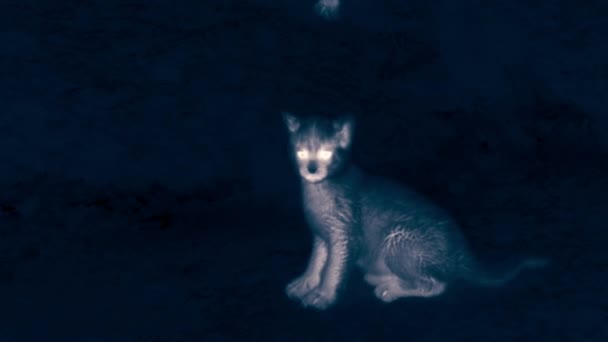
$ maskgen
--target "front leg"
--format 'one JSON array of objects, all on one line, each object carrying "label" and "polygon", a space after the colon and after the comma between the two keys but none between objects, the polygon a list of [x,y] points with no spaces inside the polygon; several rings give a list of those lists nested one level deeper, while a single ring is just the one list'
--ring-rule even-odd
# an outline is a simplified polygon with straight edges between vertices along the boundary
[{"label": "front leg", "polygon": [[286,288],[287,295],[291,298],[301,298],[313,289],[319,285],[321,278],[321,274],[325,266],[327,259],[327,243],[315,235],[313,243],[313,249],[306,271],[299,277],[288,284]]},{"label": "front leg", "polygon": [[344,235],[340,234],[331,238],[328,247],[328,260],[318,287],[308,293],[303,299],[304,306],[311,306],[318,309],[324,309],[331,305],[335,302],[338,290],[342,284],[346,274],[350,255],[349,246],[349,239]]}]

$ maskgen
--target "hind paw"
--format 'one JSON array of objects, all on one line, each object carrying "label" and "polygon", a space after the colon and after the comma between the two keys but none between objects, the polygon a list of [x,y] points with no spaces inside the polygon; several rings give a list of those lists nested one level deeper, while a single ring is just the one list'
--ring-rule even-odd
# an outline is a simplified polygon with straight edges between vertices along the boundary
[{"label": "hind paw", "polygon": [[374,292],[377,298],[387,303],[391,302],[403,296],[403,289],[400,288],[399,285],[391,282],[387,282],[379,285],[375,288]]}]

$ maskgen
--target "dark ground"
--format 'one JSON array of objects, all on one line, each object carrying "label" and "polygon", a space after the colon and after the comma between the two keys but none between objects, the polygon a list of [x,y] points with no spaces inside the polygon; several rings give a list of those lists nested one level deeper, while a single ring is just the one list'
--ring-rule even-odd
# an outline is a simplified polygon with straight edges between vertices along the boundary
[{"label": "dark ground", "polygon": [[[599,1],[567,2],[498,1],[483,5],[473,1],[451,2],[345,0],[340,20],[327,22],[314,14],[311,1],[41,1],[4,1],[0,6],[0,98],[5,107],[0,117],[0,341],[242,341],[340,340],[357,341],[608,341],[608,235],[604,223],[608,217],[606,82],[606,5]],[[432,198],[456,217],[479,257],[495,263],[520,255],[543,255],[553,260],[550,268],[526,273],[499,289],[455,288],[435,299],[404,299],[388,305],[377,301],[371,289],[355,276],[334,308],[324,312],[306,310],[285,298],[284,285],[303,270],[309,251],[309,236],[298,206],[298,182],[287,157],[287,138],[278,113],[283,109],[299,113],[354,113],[359,121],[354,153],[354,161],[370,172],[395,178]]]}]

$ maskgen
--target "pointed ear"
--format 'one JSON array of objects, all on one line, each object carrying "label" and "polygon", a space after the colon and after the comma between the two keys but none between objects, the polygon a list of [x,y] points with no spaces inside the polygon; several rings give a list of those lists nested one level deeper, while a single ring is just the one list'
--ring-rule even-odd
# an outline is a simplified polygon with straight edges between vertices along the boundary
[{"label": "pointed ear", "polygon": [[338,141],[340,148],[347,148],[351,146],[354,130],[355,120],[350,114],[341,119],[337,120],[334,124],[334,126],[337,132]]},{"label": "pointed ear", "polygon": [[283,119],[289,131],[292,133],[296,132],[299,129],[300,125],[300,120],[296,117],[290,113],[286,112],[282,112]]}]

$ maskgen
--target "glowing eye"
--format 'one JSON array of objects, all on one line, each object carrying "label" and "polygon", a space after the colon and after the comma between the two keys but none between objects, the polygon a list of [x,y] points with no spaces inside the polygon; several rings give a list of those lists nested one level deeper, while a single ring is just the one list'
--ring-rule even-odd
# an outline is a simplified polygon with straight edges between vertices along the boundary
[{"label": "glowing eye", "polygon": [[317,155],[318,158],[322,160],[329,160],[332,156],[332,152],[327,150],[320,150]]},{"label": "glowing eye", "polygon": [[297,151],[297,157],[300,159],[307,159],[308,157],[308,151],[306,150],[301,150]]}]

